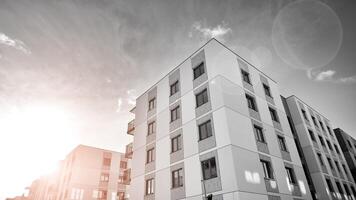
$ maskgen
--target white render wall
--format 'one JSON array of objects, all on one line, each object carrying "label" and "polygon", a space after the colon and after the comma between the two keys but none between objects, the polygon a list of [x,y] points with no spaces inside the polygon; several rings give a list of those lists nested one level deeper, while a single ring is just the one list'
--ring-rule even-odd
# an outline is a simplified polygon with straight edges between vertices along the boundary
[{"label": "white render wall", "polygon": [[[136,102],[134,140],[133,144],[132,177],[130,189],[130,199],[135,200],[144,199],[145,175],[154,174],[155,180],[155,192],[154,199],[171,199],[171,177],[170,166],[183,162],[184,168],[185,199],[200,199],[203,192],[201,183],[202,177],[201,166],[199,156],[215,151],[217,152],[217,159],[222,190],[214,192],[214,196],[220,195],[225,199],[233,200],[256,199],[268,199],[267,194],[276,195],[284,199],[298,198],[292,196],[287,181],[287,177],[284,167],[284,161],[293,165],[302,194],[301,199],[311,199],[308,186],[296,148],[276,83],[249,65],[249,71],[259,112],[269,150],[269,155],[258,151],[246,99],[237,55],[232,52],[213,39],[170,73],[174,73],[178,68],[180,75],[180,88],[181,96],[179,100],[181,109],[184,159],[175,163],[170,164],[170,141],[169,76],[167,75],[151,88],[157,88],[156,104],[157,102],[156,114],[151,117],[156,118],[156,137],[154,141],[146,144],[147,127],[148,91],[140,96]],[[197,122],[196,124],[195,96],[194,92],[199,86],[193,89],[193,72],[190,58],[200,53],[204,49],[208,80],[200,85],[208,84],[209,98],[213,118],[216,146],[205,151],[199,153]],[[267,79],[272,93],[282,129],[291,158],[291,162],[283,160],[278,144],[277,137],[270,114],[260,78],[260,75]],[[259,154],[265,155],[271,158],[272,164],[280,193],[267,193]],[[155,170],[145,174],[146,145],[155,144]]]}]

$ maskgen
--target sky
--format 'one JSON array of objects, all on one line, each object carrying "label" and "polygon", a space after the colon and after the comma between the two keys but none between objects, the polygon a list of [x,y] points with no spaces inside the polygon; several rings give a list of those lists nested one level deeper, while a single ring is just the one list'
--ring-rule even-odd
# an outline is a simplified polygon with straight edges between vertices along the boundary
[{"label": "sky", "polygon": [[279,83],[283,95],[296,95],[329,119],[335,127],[339,127],[356,137],[356,66],[356,26],[354,22],[355,16],[356,2],[351,0],[297,0],[219,0],[153,0],[147,1],[127,0],[0,0],[0,155],[3,163],[0,168],[0,199],[19,194],[37,177],[49,172],[71,149],[80,143],[123,152],[125,145],[133,139],[126,134],[127,123],[135,117],[128,111],[135,105],[135,98],[143,92],[207,41],[213,36],[259,68]]}]

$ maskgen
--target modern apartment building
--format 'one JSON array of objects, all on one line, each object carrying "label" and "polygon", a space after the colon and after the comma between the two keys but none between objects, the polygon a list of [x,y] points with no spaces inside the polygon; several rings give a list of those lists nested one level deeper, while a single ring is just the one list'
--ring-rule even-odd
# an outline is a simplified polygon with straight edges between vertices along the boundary
[{"label": "modern apartment building", "polygon": [[129,192],[131,200],[201,199],[207,194],[213,194],[212,199],[237,200],[269,200],[288,199],[292,200],[312,199],[306,177],[302,166],[279,92],[277,83],[245,60],[216,40],[212,39],[140,96],[136,99],[136,106],[132,111],[135,115],[135,119],[129,123],[128,134],[134,135],[131,177],[131,183]]},{"label": "modern apartment building", "polygon": [[341,129],[339,128],[334,129],[334,130],[336,137],[337,138],[341,148],[341,150],[343,153],[347,163],[355,181],[356,181],[356,140],[348,134]]},{"label": "modern apartment building", "polygon": [[130,158],[125,154],[83,145],[79,145],[67,155],[65,159],[61,163],[60,169],[57,172],[50,175],[41,177],[33,182],[30,188],[28,199],[33,200],[116,200],[124,200],[128,199],[127,189],[129,184],[127,174],[129,170]]},{"label": "modern apartment building", "polygon": [[285,108],[289,118],[292,129],[297,138],[296,142],[299,148],[301,158],[305,167],[305,170],[311,190],[313,195],[313,199],[326,200],[334,200],[338,199],[349,200],[356,199],[356,194],[354,181],[338,142],[334,132],[330,121],[325,117],[311,107],[295,96],[291,96],[287,98],[282,98],[285,102]]}]

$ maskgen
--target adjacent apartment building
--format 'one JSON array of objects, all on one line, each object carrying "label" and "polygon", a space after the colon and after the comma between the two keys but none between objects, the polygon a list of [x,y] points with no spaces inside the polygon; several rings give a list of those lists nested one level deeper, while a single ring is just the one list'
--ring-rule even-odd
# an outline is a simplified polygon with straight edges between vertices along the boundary
[{"label": "adjacent apartment building", "polygon": [[71,151],[61,163],[60,169],[57,173],[50,176],[43,177],[33,182],[30,189],[29,199],[34,200],[118,200],[124,200],[128,199],[128,195],[126,191],[129,183],[126,176],[130,158],[125,154],[83,145],[80,145]]},{"label": "adjacent apartment building", "polygon": [[341,129],[339,128],[335,128],[334,131],[338,140],[343,154],[350,169],[351,173],[353,176],[354,180],[356,180],[356,140],[348,134]]},{"label": "adjacent apartment building", "polygon": [[277,200],[281,199],[290,200],[312,199],[307,181],[279,92],[278,85],[273,80],[216,40],[212,39],[140,96],[136,99],[136,106],[132,111],[135,115],[135,119],[129,123],[128,133],[134,136],[132,147],[133,151],[131,175],[131,183],[129,193],[131,200],[201,199],[206,195],[213,194],[212,199],[227,200]]},{"label": "adjacent apartment building", "polygon": [[305,172],[307,176],[309,185],[312,192],[313,199],[326,200],[335,200],[339,199],[346,200],[351,200],[356,199],[356,194],[354,180],[351,174],[352,173],[347,165],[345,158],[342,152],[343,146],[341,142],[341,149],[337,139],[337,135],[334,133],[331,122],[324,116],[295,96],[291,96],[287,98],[282,98],[285,104],[285,108],[292,127],[291,128],[297,138],[296,142],[299,149],[301,158],[305,167]]}]

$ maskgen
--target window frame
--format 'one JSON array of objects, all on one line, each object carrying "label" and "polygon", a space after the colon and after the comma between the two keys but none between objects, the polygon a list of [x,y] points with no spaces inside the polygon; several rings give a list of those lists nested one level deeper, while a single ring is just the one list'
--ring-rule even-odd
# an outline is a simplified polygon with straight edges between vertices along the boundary
[{"label": "window frame", "polygon": [[254,124],[254,127],[253,127],[256,134],[256,139],[258,142],[265,143],[266,145],[266,140],[263,132],[263,128],[259,126]]},{"label": "window frame", "polygon": [[178,105],[172,109],[170,114],[171,122],[173,122],[179,119],[180,119],[180,115],[179,108],[180,110],[180,105]]},{"label": "window frame", "polygon": [[146,179],[145,184],[146,182],[145,191],[145,195],[148,196],[146,195],[150,195],[154,194],[155,190],[154,184],[155,184],[154,178],[148,178],[150,179]]},{"label": "window frame", "polygon": [[179,92],[179,88],[180,90],[179,85],[179,80],[176,81],[172,84],[170,86],[170,96],[172,96],[178,92]]},{"label": "window frame", "polygon": [[279,145],[281,151],[288,152],[288,150],[285,139],[283,136],[277,135],[277,137]]},{"label": "window frame", "polygon": [[182,148],[182,135],[180,134],[176,136],[172,138],[171,139],[171,153],[174,153],[181,150]]},{"label": "window frame", "polygon": [[263,88],[266,96],[267,96],[271,98],[273,98],[270,88],[270,86],[263,83]]},{"label": "window frame", "polygon": [[196,99],[196,108],[197,108],[209,102],[209,100],[207,88],[204,89],[195,95]]},{"label": "window frame", "polygon": [[247,101],[248,107],[248,108],[253,110],[257,112],[258,112],[257,104],[255,98],[252,96],[246,93],[245,96]]},{"label": "window frame", "polygon": [[[211,157],[211,158],[201,161],[201,166],[203,178],[203,180],[207,180],[212,179],[218,177],[217,166],[216,160],[215,157]],[[207,170],[206,168],[205,170],[205,166],[208,166]],[[208,174],[205,173],[208,172]]]},{"label": "window frame", "polygon": [[[175,188],[183,187],[184,183],[183,168],[178,168],[180,169],[173,170],[171,174],[172,186],[173,190]],[[177,177],[175,176],[176,174],[177,176]]]},{"label": "window frame", "polygon": [[252,85],[250,77],[250,73],[245,70],[241,69],[241,73],[243,81],[251,85]]},{"label": "window frame", "polygon": [[[204,140],[212,136],[213,136],[212,123],[211,119],[209,119],[204,122],[198,125],[198,127],[199,141],[200,141]],[[202,129],[203,131],[204,129],[206,134],[205,134],[203,135],[202,132],[203,134]],[[206,136],[204,137],[203,137],[204,135]]]},{"label": "window frame", "polygon": [[205,62],[203,62],[205,61],[201,62],[196,66],[193,68],[193,79],[194,77],[193,81],[194,80],[198,78],[205,73]]},{"label": "window frame", "polygon": [[151,148],[146,151],[146,164],[148,164],[154,161],[154,149],[156,148],[153,148],[155,147]]},{"label": "window frame", "polygon": [[285,167],[288,179],[290,184],[297,184],[296,178],[295,176],[294,169],[290,167],[286,167],[288,166]]},{"label": "window frame", "polygon": [[269,107],[269,111],[271,116],[272,121],[279,123],[280,121],[279,122],[279,117],[277,113],[276,109],[275,109],[271,107]]},{"label": "window frame", "polygon": [[260,159],[260,163],[261,163],[264,174],[264,179],[273,180],[274,180],[274,175],[272,166],[270,161],[264,160],[265,159]]},{"label": "window frame", "polygon": [[154,109],[155,109],[156,105],[156,97],[154,97],[150,99],[148,103],[148,111],[150,111]]},{"label": "window frame", "polygon": [[155,127],[156,123],[157,122],[153,121],[149,123],[148,124],[147,135],[151,135],[155,133]]}]

